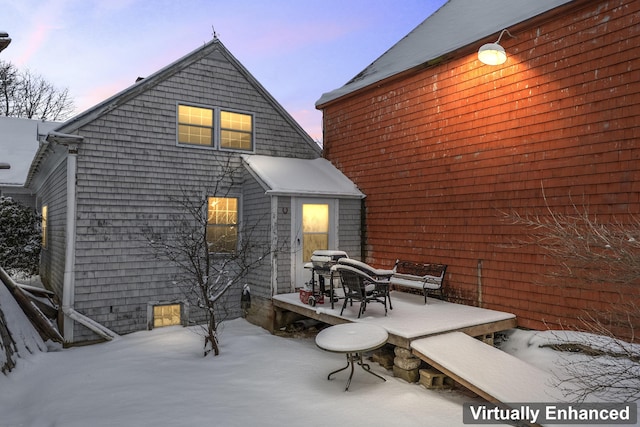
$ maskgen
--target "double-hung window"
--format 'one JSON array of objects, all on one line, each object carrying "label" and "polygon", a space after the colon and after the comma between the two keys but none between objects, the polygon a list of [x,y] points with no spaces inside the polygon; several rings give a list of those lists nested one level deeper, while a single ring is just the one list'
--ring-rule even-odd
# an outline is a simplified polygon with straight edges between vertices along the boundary
[{"label": "double-hung window", "polygon": [[220,110],[220,148],[250,151],[253,149],[253,134],[252,115],[227,111]]},{"label": "double-hung window", "polygon": [[178,143],[183,144],[203,146],[228,150],[253,151],[254,145],[253,114],[227,110],[219,108],[210,108],[185,105],[178,105]]},{"label": "double-hung window", "polygon": [[234,197],[209,197],[207,205],[207,223],[206,238],[210,252],[219,253],[235,253],[238,243],[238,217],[239,199]]},{"label": "double-hung window", "polygon": [[213,117],[213,110],[210,109],[184,105],[178,105],[178,142],[180,143],[207,146],[213,146],[213,132],[214,128]]}]

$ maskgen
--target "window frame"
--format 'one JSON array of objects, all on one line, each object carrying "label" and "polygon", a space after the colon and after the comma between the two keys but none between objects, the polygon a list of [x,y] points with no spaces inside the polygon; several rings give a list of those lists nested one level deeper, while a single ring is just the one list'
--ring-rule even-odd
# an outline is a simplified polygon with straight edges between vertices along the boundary
[{"label": "window frame", "polygon": [[189,305],[188,301],[184,300],[159,301],[155,301],[147,301],[147,329],[152,330],[156,328],[168,327],[168,325],[160,325],[156,326],[155,307],[162,306],[180,305],[180,325],[187,327],[189,323]]},{"label": "window frame", "polygon": [[41,206],[41,246],[43,249],[47,249],[48,243],[48,205],[46,204]]},{"label": "window frame", "polygon": [[[210,254],[227,255],[229,256],[237,254],[241,239],[241,233],[240,235],[242,216],[242,200],[240,195],[232,194],[222,195],[208,195],[205,210],[206,226],[205,237],[207,240],[207,245]],[[209,209],[210,205],[210,198],[227,199],[236,199],[236,220],[235,224],[231,223],[217,224],[209,224],[209,219],[210,213]],[[208,243],[209,227],[228,227],[230,226],[235,226],[236,230],[235,243],[235,248],[231,251],[225,251],[215,250],[216,248],[211,248]]]},{"label": "window frame", "polygon": [[[250,153],[255,152],[255,117],[253,113],[244,111],[225,108],[219,108],[217,113],[218,123],[217,131],[218,141],[217,139],[218,146],[221,151],[226,151]],[[251,141],[251,147],[248,149],[224,147],[222,145],[222,132],[223,130],[250,135]],[[251,118],[251,130],[250,132],[235,129],[222,127],[222,114],[223,112],[248,116]]]},{"label": "window frame", "polygon": [[[255,153],[255,113],[237,109],[206,105],[194,103],[177,102],[175,110],[176,137],[176,145],[180,147],[185,147],[199,149],[223,151],[227,152],[250,153]],[[180,116],[179,112],[181,106],[211,110],[212,114],[212,123],[211,132],[212,144],[208,145],[184,142],[180,142],[180,126],[183,125],[206,128],[206,126],[192,125],[180,122]],[[221,125],[221,117],[223,112],[249,116],[251,120],[251,131],[234,130],[233,128],[223,128]],[[249,149],[226,147],[222,146],[222,131],[231,131],[250,135],[251,146]]]},{"label": "window frame", "polygon": [[[176,140],[178,145],[182,146],[206,148],[215,148],[216,138],[216,113],[213,108],[201,105],[194,104],[178,103],[176,107]],[[186,107],[202,109],[211,111],[211,126],[209,126],[180,122],[180,107]],[[180,126],[187,126],[195,128],[206,129],[210,131],[211,144],[200,144],[180,141]]]}]

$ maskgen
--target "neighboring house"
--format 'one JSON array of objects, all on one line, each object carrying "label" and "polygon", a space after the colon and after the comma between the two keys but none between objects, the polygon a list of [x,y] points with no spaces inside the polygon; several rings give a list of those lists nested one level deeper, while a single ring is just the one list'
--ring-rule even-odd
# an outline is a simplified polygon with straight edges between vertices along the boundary
[{"label": "neighboring house", "polygon": [[[255,232],[250,237],[271,248],[269,256],[258,260],[240,285],[230,291],[229,316],[241,316],[241,291],[246,282],[251,290],[251,321],[269,327],[272,320],[271,297],[276,293],[292,292],[305,281],[302,254],[317,248],[342,249],[358,257],[361,250],[360,219],[362,193],[340,172],[320,156],[321,150],[295,121],[217,39],[50,131],[33,161],[26,186],[36,193],[38,207],[45,214],[45,246],[42,251],[41,272],[42,282],[59,295],[62,305],[64,338],[71,343],[98,339],[101,329],[93,326],[93,321],[119,334],[153,327],[158,315],[172,323],[186,324],[203,318],[197,306],[188,307],[181,289],[175,283],[176,268],[169,262],[156,259],[149,243],[150,237],[164,239],[175,231],[173,219],[179,212],[178,202],[196,202],[206,197],[210,236],[225,235],[224,245],[211,249],[223,254],[236,250],[244,225],[251,224]],[[312,235],[307,233],[309,219],[302,214],[306,207],[318,208],[326,217],[310,219],[324,222],[325,228]],[[309,177],[317,177],[316,185],[309,185]],[[234,179],[224,171],[230,164]],[[212,193],[216,187],[224,193]]]},{"label": "neighboring house", "polygon": [[[637,286],[620,288],[608,283],[556,286],[545,276],[556,264],[539,249],[519,244],[528,239],[529,229],[503,221],[503,213],[546,216],[550,211],[567,214],[586,211],[600,223],[629,220],[640,215],[640,2],[628,0],[600,1],[568,0],[451,0],[345,85],[322,96],[315,105],[323,111],[324,155],[366,194],[366,262],[389,268],[397,258],[448,264],[446,287],[451,299],[517,314],[520,326],[535,328],[562,325],[580,325],[579,317],[593,315],[605,321],[616,333],[630,337],[633,327],[639,327]],[[495,42],[504,28],[515,37],[504,34],[500,42],[509,57],[501,66],[486,65],[478,60],[477,51],[484,43]]]},{"label": "neighboring house", "polygon": [[45,135],[60,123],[2,116],[0,120],[0,166],[0,196],[10,197],[26,206],[35,208],[35,197],[32,192],[24,188],[25,183],[31,162],[39,146],[39,135]]}]

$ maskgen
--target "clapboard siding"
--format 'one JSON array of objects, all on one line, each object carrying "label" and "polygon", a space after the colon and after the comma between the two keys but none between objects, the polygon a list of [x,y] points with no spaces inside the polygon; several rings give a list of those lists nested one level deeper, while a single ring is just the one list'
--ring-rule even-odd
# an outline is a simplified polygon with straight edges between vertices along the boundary
[{"label": "clapboard siding", "polygon": [[[464,302],[516,313],[522,327],[543,328],[558,324],[575,325],[587,307],[597,315],[608,312],[615,328],[617,314],[625,318],[626,303],[638,303],[637,288],[549,286],[548,275],[555,263],[536,248],[517,244],[529,240],[529,230],[503,222],[504,212],[548,216],[547,208],[565,215],[586,209],[600,223],[619,221],[632,224],[640,213],[640,153],[638,149],[640,108],[640,2],[621,0],[606,2],[580,2],[578,6],[519,25],[516,38],[502,38],[510,59],[503,66],[489,67],[477,61],[476,46],[454,54],[438,64],[405,75],[332,102],[324,108],[324,154],[366,193],[367,261],[390,268],[396,258],[449,264],[446,283],[451,296]],[[635,328],[640,324],[640,319],[632,318]]]}]

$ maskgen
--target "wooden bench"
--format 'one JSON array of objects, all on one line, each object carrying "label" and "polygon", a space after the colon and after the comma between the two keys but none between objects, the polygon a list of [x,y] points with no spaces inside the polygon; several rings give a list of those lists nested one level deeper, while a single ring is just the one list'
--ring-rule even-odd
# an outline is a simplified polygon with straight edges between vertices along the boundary
[{"label": "wooden bench", "polygon": [[398,287],[402,287],[420,290],[423,292],[425,304],[427,303],[427,296],[428,292],[438,292],[441,299],[443,296],[442,291],[442,287],[445,276],[447,265],[441,264],[426,264],[400,260],[397,260],[393,270],[393,274],[390,279],[390,284]]}]

